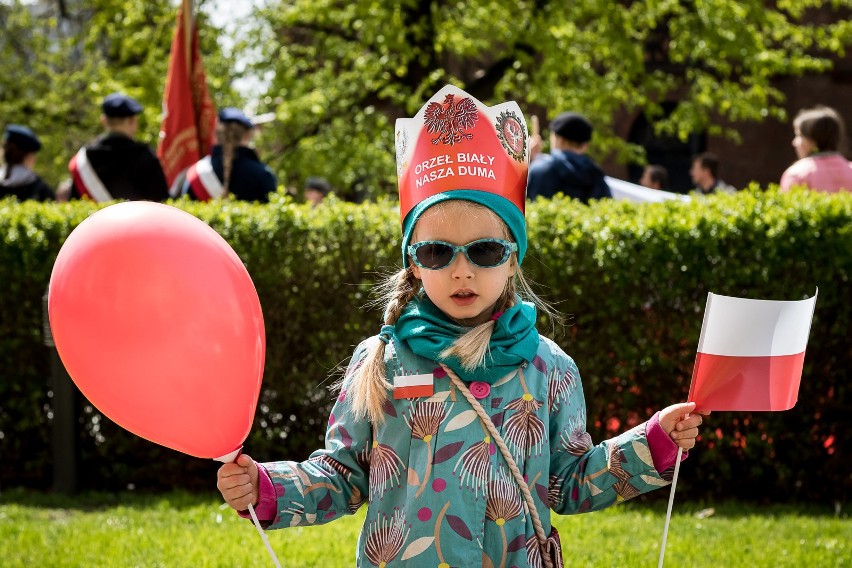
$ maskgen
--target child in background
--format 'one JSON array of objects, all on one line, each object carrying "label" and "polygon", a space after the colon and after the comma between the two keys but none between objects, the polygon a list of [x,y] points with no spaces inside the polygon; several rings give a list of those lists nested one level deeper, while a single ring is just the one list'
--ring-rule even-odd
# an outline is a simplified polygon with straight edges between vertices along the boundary
[{"label": "child in background", "polygon": [[386,282],[384,323],[379,334],[362,342],[354,352],[329,421],[325,447],[302,462],[283,461],[259,464],[246,455],[219,468],[217,485],[228,504],[243,515],[251,503],[267,529],[327,523],[369,503],[357,550],[356,566],[561,566],[562,560],[558,536],[551,530],[549,510],[567,514],[598,510],[668,484],[678,448],[693,448],[701,420],[692,403],[671,405],[622,435],[595,446],[586,430],[586,411],[579,371],[571,358],[536,330],[536,306],[547,308],[532,294],[520,271],[527,246],[524,206],[528,159],[528,136],[522,112],[514,101],[488,108],[457,87],[445,86],[411,119],[397,120],[396,137],[402,228],[402,269]]}]

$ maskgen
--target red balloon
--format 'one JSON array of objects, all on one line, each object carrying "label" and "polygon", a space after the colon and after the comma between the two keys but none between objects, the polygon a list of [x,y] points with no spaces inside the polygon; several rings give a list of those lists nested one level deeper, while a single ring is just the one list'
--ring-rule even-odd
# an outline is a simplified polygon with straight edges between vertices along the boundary
[{"label": "red balloon", "polygon": [[261,384],[265,357],[265,332],[259,299],[245,266],[225,240],[204,222],[177,208],[153,202],[127,202],[109,206],[92,215],[73,230],[59,252],[51,276],[48,295],[49,318],[56,348],[72,379],[93,405],[121,427],[154,442],[197,457],[217,458],[238,450],[250,431]]}]

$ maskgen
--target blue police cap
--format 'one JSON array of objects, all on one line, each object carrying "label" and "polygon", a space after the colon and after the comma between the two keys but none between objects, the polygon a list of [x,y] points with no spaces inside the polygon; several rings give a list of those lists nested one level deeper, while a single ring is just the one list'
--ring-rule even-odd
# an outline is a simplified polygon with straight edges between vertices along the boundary
[{"label": "blue police cap", "polygon": [[41,149],[42,145],[37,136],[26,126],[10,124],[5,128],[3,138],[4,142],[8,141],[14,144],[20,149],[25,152],[37,152]]},{"label": "blue police cap", "polygon": [[142,112],[142,106],[134,99],[121,93],[112,93],[104,98],[101,106],[103,114],[108,117],[112,117],[116,118],[133,116]]},{"label": "blue police cap", "polygon": [[236,122],[250,129],[254,127],[254,125],[250,119],[239,109],[232,107],[226,107],[221,109],[218,115],[219,122]]}]

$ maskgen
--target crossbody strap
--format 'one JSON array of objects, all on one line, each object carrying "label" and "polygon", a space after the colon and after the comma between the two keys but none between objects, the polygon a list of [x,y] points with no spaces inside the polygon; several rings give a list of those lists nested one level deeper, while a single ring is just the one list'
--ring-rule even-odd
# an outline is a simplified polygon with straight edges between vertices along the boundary
[{"label": "crossbody strap", "polygon": [[539,515],[529,488],[508,448],[493,423],[490,417],[485,411],[463,382],[452,369],[443,364],[441,366],[462,394],[471,405],[488,431],[504,457],[515,481],[519,488],[529,511],[541,552],[541,556],[546,568],[552,568],[553,566],[546,548],[547,539]]}]

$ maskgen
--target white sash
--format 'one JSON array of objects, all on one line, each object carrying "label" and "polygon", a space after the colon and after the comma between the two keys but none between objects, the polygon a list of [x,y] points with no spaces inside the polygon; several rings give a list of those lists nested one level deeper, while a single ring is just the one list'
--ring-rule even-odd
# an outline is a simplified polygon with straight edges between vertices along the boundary
[{"label": "white sash", "polygon": [[210,156],[206,156],[195,164],[195,168],[198,180],[211,199],[215,199],[222,198],[225,193],[225,188],[218,178],[213,168]]},{"label": "white sash", "polygon": [[85,186],[81,189],[97,202],[110,201],[114,199],[98,176],[88,159],[85,147],[82,147],[76,155],[75,164],[78,176],[78,180]]}]

